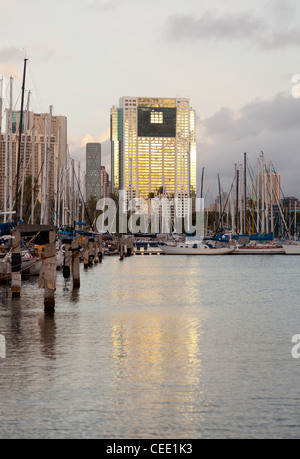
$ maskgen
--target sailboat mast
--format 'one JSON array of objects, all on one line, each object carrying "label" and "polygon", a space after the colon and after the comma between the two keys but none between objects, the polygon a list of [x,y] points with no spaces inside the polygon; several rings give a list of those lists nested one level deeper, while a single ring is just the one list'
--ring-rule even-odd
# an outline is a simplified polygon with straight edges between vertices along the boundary
[{"label": "sailboat mast", "polygon": [[260,231],[260,189],[260,160],[258,157],[257,162],[257,166],[256,185],[256,203],[257,219],[257,223],[256,225],[258,234]]},{"label": "sailboat mast", "polygon": [[204,172],[205,168],[203,166],[202,170],[201,185],[201,193],[200,197],[202,200],[203,196],[203,192],[204,178]]},{"label": "sailboat mast", "polygon": [[239,234],[238,216],[239,204],[239,169],[236,169],[236,212],[235,216],[236,222],[236,233]]},{"label": "sailboat mast", "polygon": [[6,126],[5,145],[5,162],[4,181],[4,223],[8,222],[7,221],[7,213],[6,215],[7,209],[7,195],[8,175],[8,140],[9,120],[9,112],[7,109],[6,114]]},{"label": "sailboat mast", "polygon": [[29,114],[30,96],[31,92],[29,90],[28,95],[26,111],[26,121],[25,134],[25,138],[23,156],[23,160],[21,189],[21,193],[20,212],[20,218],[22,221],[23,217],[23,205],[24,195],[25,175],[26,171],[27,167],[26,168],[27,145],[27,141],[29,125]]},{"label": "sailboat mast", "polygon": [[25,89],[26,67],[28,58],[27,60],[25,57],[24,62],[24,67],[23,76],[22,89],[21,110],[20,114],[19,131],[18,155],[17,165],[16,186],[15,210],[16,212],[16,219],[18,219],[18,196],[19,178],[20,170],[21,148],[22,131],[23,117],[24,97]]},{"label": "sailboat mast", "polygon": [[2,107],[3,103],[4,87],[4,79],[3,75],[0,75],[0,146],[1,144],[2,126],[2,113],[3,109]]},{"label": "sailboat mast", "polygon": [[262,233],[265,233],[265,181],[264,162],[264,155],[262,151],[261,154],[261,177],[262,203]]},{"label": "sailboat mast", "polygon": [[35,196],[35,127],[34,125],[32,132],[32,169],[31,188],[32,188],[31,193],[31,223],[34,224],[34,212],[35,204],[34,206]]},{"label": "sailboat mast", "polygon": [[222,224],[223,215],[222,210],[222,204],[221,187],[219,173],[217,174],[218,178],[219,195],[219,229],[221,229],[223,225]]},{"label": "sailboat mast", "polygon": [[246,225],[247,219],[247,215],[246,217],[247,209],[247,155],[245,151],[244,156],[244,232],[245,236],[247,233],[247,223]]},{"label": "sailboat mast", "polygon": [[[12,212],[12,207],[13,207],[12,203],[13,185],[13,177],[12,179],[13,173],[13,159],[12,138],[12,110],[13,100],[12,102],[13,96],[13,79],[14,78],[10,77],[10,98],[9,119],[9,212]],[[9,219],[9,221],[12,221],[12,214],[10,214]]]}]

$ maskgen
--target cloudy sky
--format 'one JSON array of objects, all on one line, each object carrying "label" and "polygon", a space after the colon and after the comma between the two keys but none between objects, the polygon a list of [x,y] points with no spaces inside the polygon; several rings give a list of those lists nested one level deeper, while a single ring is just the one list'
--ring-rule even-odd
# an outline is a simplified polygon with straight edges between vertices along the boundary
[{"label": "cloudy sky", "polygon": [[217,173],[224,189],[229,188],[234,175],[234,163],[241,164],[245,151],[253,168],[261,151],[282,175],[283,194],[300,196],[300,147],[300,100],[297,96],[297,82],[300,88],[300,0],[150,0],[11,0],[7,2],[0,0],[1,11],[0,74],[14,77],[15,107],[19,110],[21,81],[24,57],[29,58],[26,88],[32,91],[32,111],[45,112],[53,104],[55,114],[68,116],[68,140],[71,156],[85,163],[85,142],[90,141],[101,141],[103,146],[103,163],[110,171],[110,145],[109,141],[110,109],[123,96],[183,97],[188,96],[197,113],[197,135],[198,171],[205,167],[205,188],[212,195],[217,193]]}]

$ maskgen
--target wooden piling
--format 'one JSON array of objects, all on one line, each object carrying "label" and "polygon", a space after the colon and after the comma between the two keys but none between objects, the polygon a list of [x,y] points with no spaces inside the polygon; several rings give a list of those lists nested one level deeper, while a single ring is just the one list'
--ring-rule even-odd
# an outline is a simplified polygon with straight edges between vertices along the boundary
[{"label": "wooden piling", "polygon": [[45,244],[45,251],[42,260],[42,266],[40,274],[39,283],[39,287],[44,289],[44,305],[45,311],[54,311],[55,307],[55,301],[56,279],[56,252],[55,235],[55,231],[49,231],[49,244]]},{"label": "wooden piling", "polygon": [[102,263],[103,257],[103,253],[102,240],[102,236],[100,236],[99,239],[99,252],[98,256],[99,258],[99,262]]},{"label": "wooden piling", "polygon": [[125,258],[128,256],[127,251],[127,241],[128,237],[126,235],[123,239],[123,254]]},{"label": "wooden piling", "polygon": [[73,283],[73,289],[79,289],[80,287],[80,273],[79,254],[79,244],[77,240],[73,238],[72,245],[72,263]]},{"label": "wooden piling", "polygon": [[99,238],[100,237],[96,236],[94,242],[94,264],[98,264],[99,262]]},{"label": "wooden piling", "polygon": [[93,266],[94,262],[95,255],[94,252],[94,238],[90,238],[89,241],[88,245],[89,249],[88,264],[89,266]]},{"label": "wooden piling", "polygon": [[88,269],[89,265],[89,239],[90,238],[86,237],[84,239],[84,269]]},{"label": "wooden piling", "polygon": [[120,260],[122,261],[124,258],[124,250],[123,237],[121,236],[119,241],[120,247],[119,245]]},{"label": "wooden piling", "polygon": [[69,280],[71,276],[72,260],[72,255],[71,246],[72,242],[71,239],[66,239],[64,240],[65,246],[65,254],[64,261],[63,276],[65,280]]},{"label": "wooden piling", "polygon": [[21,235],[20,230],[14,229],[12,233],[13,237],[14,237],[12,245],[11,273],[11,287],[12,297],[20,297],[21,293]]}]

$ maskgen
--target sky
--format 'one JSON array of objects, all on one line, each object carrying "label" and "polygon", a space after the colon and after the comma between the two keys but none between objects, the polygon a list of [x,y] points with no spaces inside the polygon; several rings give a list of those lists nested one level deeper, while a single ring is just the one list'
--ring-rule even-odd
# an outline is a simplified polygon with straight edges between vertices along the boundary
[{"label": "sky", "polygon": [[152,97],[188,97],[197,115],[197,162],[199,179],[205,166],[205,193],[213,197],[218,191],[217,173],[224,191],[229,191],[234,175],[234,165],[242,163],[245,151],[253,171],[262,150],[267,162],[272,162],[280,174],[284,196],[297,196],[300,200],[300,96],[300,0],[152,0],[12,0],[8,1],[0,0],[1,13],[0,72],[8,81],[10,76],[14,77],[14,109],[20,109],[20,97],[24,57],[28,58],[26,89],[31,91],[31,110],[38,113],[47,112],[52,104],[54,115],[68,116],[68,143],[71,156],[85,166],[85,144],[91,141],[102,142],[102,163],[110,173],[110,108],[119,104],[119,98],[123,96]]}]

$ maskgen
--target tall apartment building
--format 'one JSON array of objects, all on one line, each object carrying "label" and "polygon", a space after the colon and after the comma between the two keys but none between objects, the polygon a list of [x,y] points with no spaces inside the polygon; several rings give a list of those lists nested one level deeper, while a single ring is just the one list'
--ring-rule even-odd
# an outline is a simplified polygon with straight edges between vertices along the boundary
[{"label": "tall apartment building", "polygon": [[[47,181],[47,196],[50,201],[53,197],[58,171],[67,165],[67,118],[63,116],[52,116],[50,113],[46,114],[38,114],[31,112],[24,112],[21,137],[20,164],[19,187],[24,173],[24,179],[34,176],[34,185],[35,197],[40,203],[42,199],[42,190],[43,180],[46,175]],[[5,120],[5,130],[2,122],[2,133],[0,139],[0,207],[4,209],[4,200],[6,195],[7,208],[9,208],[9,196],[12,195],[15,199],[17,167],[19,155],[19,128],[20,112],[13,112],[11,118],[9,111],[6,111]],[[44,167],[45,161],[45,157],[47,161],[46,168]]]},{"label": "tall apartment building", "polygon": [[101,143],[87,143],[86,146],[86,198],[88,201],[91,197],[95,197],[98,200],[101,196],[101,176],[102,172],[101,165]]},{"label": "tall apartment building", "polygon": [[108,197],[109,195],[109,176],[105,168],[105,166],[101,166],[101,197]]},{"label": "tall apartment building", "polygon": [[265,175],[266,189],[266,201],[269,208],[272,204],[272,206],[276,206],[280,203],[281,197],[281,174],[269,169],[270,170],[267,170]]},{"label": "tall apartment building", "polygon": [[139,197],[146,199],[162,194],[168,197],[186,198],[196,194],[196,149],[195,126],[195,112],[190,106],[189,98],[161,98],[121,97],[118,106],[111,109],[111,172],[112,192],[118,193],[119,190],[125,190],[128,198]]}]

